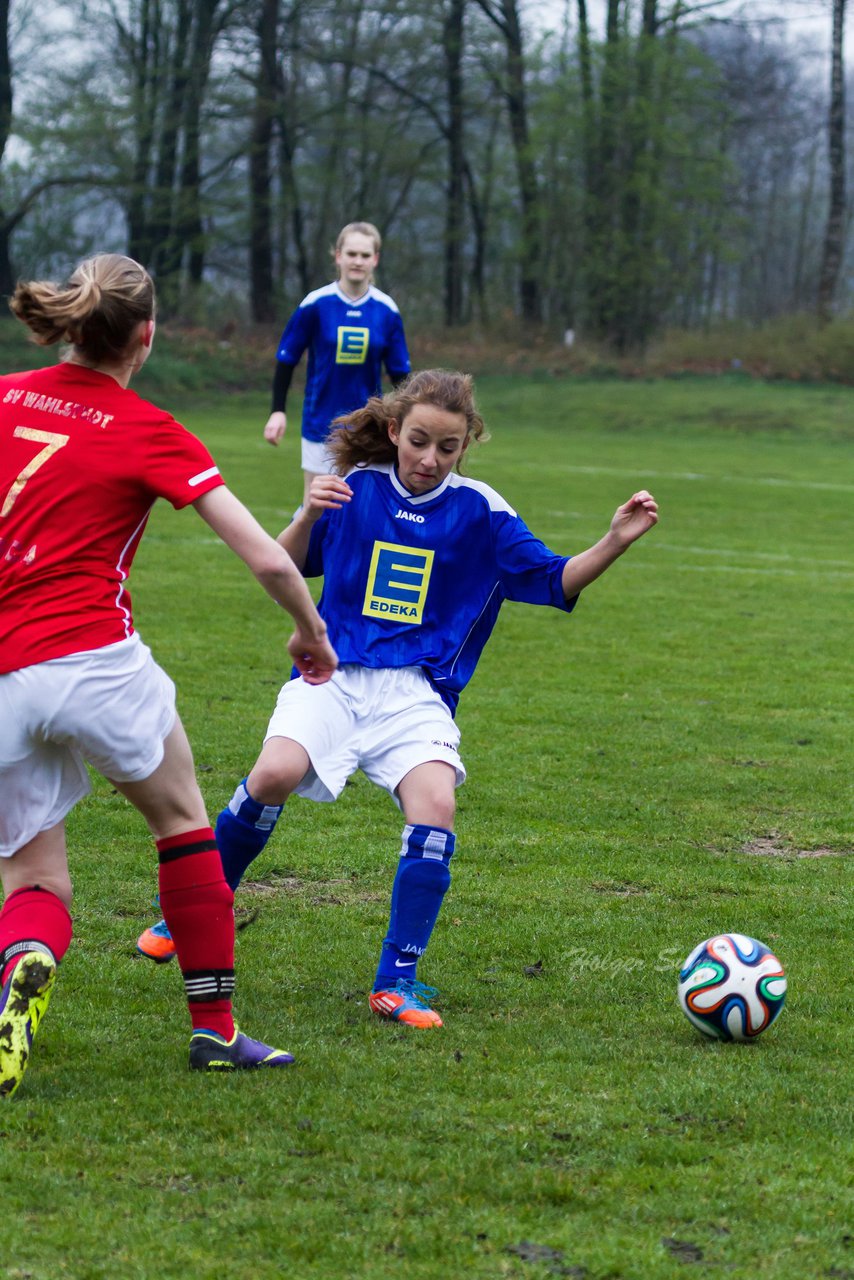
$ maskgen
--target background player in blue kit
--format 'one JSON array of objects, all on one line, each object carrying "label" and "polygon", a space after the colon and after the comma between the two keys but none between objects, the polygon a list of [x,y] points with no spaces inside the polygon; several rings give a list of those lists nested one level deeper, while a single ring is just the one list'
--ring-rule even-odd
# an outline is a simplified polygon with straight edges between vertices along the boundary
[{"label": "background player in blue kit", "polygon": [[455,788],[465,780],[454,710],[506,599],[553,606],[571,612],[579,593],[657,522],[657,503],[646,490],[637,492],[617,510],[603,539],[571,559],[550,551],[491,487],[453,472],[470,443],[484,433],[468,375],[438,371],[418,372],[384,398],[372,398],[329,442],[340,474],[316,477],[307,502],[279,538],[306,576],[325,576],[319,609],[342,664],[329,683],[316,688],[297,678],[282,687],[259,758],[218,819],[216,833],[226,879],[234,888],[269,838],[291,793],[322,801],[335,800],[357,767],[392,796],[406,819],[391,901],[390,920],[368,1004],[376,1014],[416,1027],[443,1025],[430,1005],[436,992],[415,978],[450,881],[449,863],[454,852]]},{"label": "background player in blue kit", "polygon": [[304,495],[306,499],[313,476],[333,469],[325,446],[333,420],[363,406],[371,396],[380,395],[383,364],[393,384],[399,383],[410,371],[410,362],[400,313],[392,298],[372,285],[373,273],[379,261],[381,238],[377,228],[366,222],[353,222],[344,227],[337,238],[334,256],[339,279],[307,295],[289,320],[278,346],[272,398],[272,411],[263,431],[266,439],[277,446],[286,431],[286,399],[295,366],[308,349],[308,365],[302,423],[302,466],[305,478]]}]

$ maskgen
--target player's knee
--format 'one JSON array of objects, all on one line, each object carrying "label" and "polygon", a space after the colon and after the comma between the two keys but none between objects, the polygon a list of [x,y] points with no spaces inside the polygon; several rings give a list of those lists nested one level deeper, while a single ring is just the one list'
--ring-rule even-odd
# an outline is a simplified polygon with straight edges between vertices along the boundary
[{"label": "player's knee", "polygon": [[415,768],[403,778],[397,789],[397,795],[407,823],[419,824],[452,830],[456,811],[456,775],[453,766],[444,762],[434,761]]},{"label": "player's knee", "polygon": [[456,808],[455,797],[453,795],[437,797],[436,802],[436,825],[440,826],[448,830],[453,830]]},{"label": "player's knee", "polygon": [[404,806],[404,815],[409,823],[430,826],[451,831],[454,824],[456,808],[454,793],[448,794],[444,788],[436,788],[418,796],[417,801]]},{"label": "player's knee", "polygon": [[253,800],[262,805],[282,806],[299,780],[292,781],[284,770],[269,763],[259,762],[250,773],[246,781],[246,789]]},{"label": "player's knee", "polygon": [[256,763],[246,779],[246,789],[253,800],[263,805],[283,805],[289,796],[296,788],[310,767],[310,760],[304,749],[296,742],[283,738],[273,738],[266,743]]}]

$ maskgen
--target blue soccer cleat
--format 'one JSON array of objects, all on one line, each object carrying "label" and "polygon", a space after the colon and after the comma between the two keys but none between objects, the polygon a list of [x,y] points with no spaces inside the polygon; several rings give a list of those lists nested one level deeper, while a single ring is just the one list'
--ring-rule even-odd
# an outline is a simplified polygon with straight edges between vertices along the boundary
[{"label": "blue soccer cleat", "polygon": [[250,1038],[236,1029],[230,1042],[216,1032],[208,1030],[197,1030],[191,1037],[189,1057],[190,1070],[213,1071],[227,1071],[289,1066],[295,1061],[292,1055]]},{"label": "blue soccer cleat", "polygon": [[438,995],[437,989],[421,983],[413,979],[399,979],[393,987],[371,992],[369,999],[369,1005],[372,1011],[380,1016],[411,1026],[422,1028],[442,1027],[443,1023],[439,1016],[430,1006],[430,1001]]},{"label": "blue soccer cleat", "polygon": [[33,1040],[48,1005],[57,970],[56,961],[50,953],[43,950],[33,950],[22,955],[13,969],[0,994],[0,1097],[11,1097],[19,1087],[26,1069]]}]

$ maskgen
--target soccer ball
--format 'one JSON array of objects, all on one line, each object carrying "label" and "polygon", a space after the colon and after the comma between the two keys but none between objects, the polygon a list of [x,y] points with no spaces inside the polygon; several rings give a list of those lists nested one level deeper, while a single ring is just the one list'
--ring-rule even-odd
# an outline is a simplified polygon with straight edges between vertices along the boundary
[{"label": "soccer ball", "polygon": [[678,994],[681,1007],[689,1021],[704,1035],[726,1041],[748,1041],[756,1038],[776,1019],[784,1003],[787,987],[785,973],[778,959],[763,943],[741,934],[732,933],[715,936],[699,944],[686,959],[679,975]]}]

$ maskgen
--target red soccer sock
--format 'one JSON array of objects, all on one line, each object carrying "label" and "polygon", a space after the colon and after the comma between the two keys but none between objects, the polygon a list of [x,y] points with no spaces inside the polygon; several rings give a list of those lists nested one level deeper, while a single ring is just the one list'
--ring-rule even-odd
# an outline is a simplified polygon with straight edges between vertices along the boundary
[{"label": "red soccer sock", "polygon": [[223,876],[221,861],[212,829],[207,827],[158,841],[160,902],[164,918],[175,943],[179,963],[184,979],[193,1030],[204,1028],[212,1030],[230,1040],[234,1033],[231,1000],[234,984],[234,935],[233,894]]},{"label": "red soccer sock", "polygon": [[72,923],[70,914],[64,903],[53,893],[38,886],[27,886],[16,890],[6,898],[0,910],[0,986],[4,983],[22,954],[40,947],[46,948],[59,964],[67,951],[72,938]]}]

